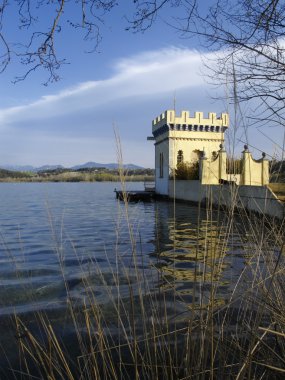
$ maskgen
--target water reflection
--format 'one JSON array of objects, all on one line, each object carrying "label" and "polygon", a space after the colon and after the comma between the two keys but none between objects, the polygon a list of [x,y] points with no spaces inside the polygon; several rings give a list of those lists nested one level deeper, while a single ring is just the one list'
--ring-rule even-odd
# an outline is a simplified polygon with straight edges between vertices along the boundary
[{"label": "water reflection", "polygon": [[203,209],[199,210],[195,205],[166,203],[161,208],[158,204],[157,212],[156,235],[158,239],[155,267],[161,272],[160,287],[165,290],[175,290],[177,296],[191,308],[207,306],[210,302],[215,305],[221,305],[229,298],[235,282],[244,266],[243,255],[237,264],[237,254],[242,243],[238,229],[234,232],[226,214],[216,211],[208,212]]}]

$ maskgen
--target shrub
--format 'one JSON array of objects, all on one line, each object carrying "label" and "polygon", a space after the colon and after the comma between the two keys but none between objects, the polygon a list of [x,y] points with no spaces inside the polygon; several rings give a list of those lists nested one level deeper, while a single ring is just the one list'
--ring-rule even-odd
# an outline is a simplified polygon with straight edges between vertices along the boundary
[{"label": "shrub", "polygon": [[186,162],[182,162],[178,164],[176,169],[174,170],[175,174],[175,178],[178,180],[195,180],[199,179],[199,162],[197,161],[193,163]]}]

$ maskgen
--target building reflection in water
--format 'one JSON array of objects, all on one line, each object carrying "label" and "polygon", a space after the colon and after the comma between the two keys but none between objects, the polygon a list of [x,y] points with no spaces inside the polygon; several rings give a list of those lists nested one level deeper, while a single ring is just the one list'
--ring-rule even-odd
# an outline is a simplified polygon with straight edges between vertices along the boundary
[{"label": "building reflection in water", "polygon": [[243,246],[239,232],[233,230],[232,225],[224,213],[216,211],[210,212],[188,204],[168,202],[157,202],[156,234],[157,240],[155,259],[155,266],[160,273],[159,287],[167,293],[174,295],[191,309],[204,307],[221,305],[227,302],[244,265]]}]

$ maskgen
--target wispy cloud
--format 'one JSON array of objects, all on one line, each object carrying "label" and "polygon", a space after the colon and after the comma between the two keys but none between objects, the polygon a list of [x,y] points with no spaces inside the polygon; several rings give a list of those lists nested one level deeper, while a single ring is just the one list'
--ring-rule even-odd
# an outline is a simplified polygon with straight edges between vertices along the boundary
[{"label": "wispy cloud", "polygon": [[94,107],[99,107],[112,101],[134,96],[148,95],[150,96],[168,91],[178,90],[182,88],[199,86],[203,84],[203,80],[200,74],[201,60],[199,53],[192,50],[171,48],[153,52],[146,52],[114,63],[115,74],[108,79],[100,81],[90,81],[82,83],[55,94],[44,96],[37,100],[29,104],[4,109],[0,110],[0,120],[2,124],[17,122],[26,118],[30,120],[41,119],[66,114],[70,114],[79,110]]},{"label": "wispy cloud", "polygon": [[[150,127],[152,118],[169,107],[169,101],[175,91],[182,104],[187,103],[187,109],[191,106],[190,102],[201,110],[209,108],[202,105],[202,101],[206,91],[206,85],[201,74],[202,60],[199,53],[193,50],[172,47],[167,49],[146,52],[114,62],[112,74],[105,80],[80,83],[57,93],[43,96],[35,101],[25,105],[11,107],[0,110],[0,130],[6,141],[13,148],[12,136],[17,134],[18,138],[26,140],[24,146],[26,150],[31,148],[36,142],[47,151],[49,145],[53,155],[53,162],[62,156],[56,150],[51,141],[60,138],[67,141],[71,137],[77,139],[78,146],[83,146],[83,139],[90,138],[93,142],[93,152],[87,143],[90,149],[89,154],[94,156],[88,158],[99,161],[102,156],[106,157],[106,149],[113,150],[113,145],[102,147],[102,139],[109,140],[112,135],[112,121],[123,123],[123,127],[119,126],[124,138],[132,141],[132,149],[127,149],[127,159],[131,159],[128,154],[134,151],[133,147],[137,144],[138,151],[142,151],[142,139],[152,132]],[[43,143],[43,138],[37,138],[41,133],[52,138]],[[78,151],[78,157],[72,157],[76,162],[80,161],[83,148]],[[143,158],[134,157],[133,161],[143,164]],[[151,148],[148,144],[148,150],[150,157],[148,164],[152,159]],[[19,158],[14,158],[19,161],[20,155],[24,156],[24,152],[19,150]],[[199,93],[201,101],[199,108]]]}]

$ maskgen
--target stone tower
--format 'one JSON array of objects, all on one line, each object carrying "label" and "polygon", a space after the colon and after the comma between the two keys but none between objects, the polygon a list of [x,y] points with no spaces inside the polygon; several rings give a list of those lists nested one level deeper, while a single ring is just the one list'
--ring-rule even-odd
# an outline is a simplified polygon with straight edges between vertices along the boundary
[{"label": "stone tower", "polygon": [[188,111],[182,111],[180,115],[176,115],[175,110],[167,110],[152,121],[152,132],[155,143],[155,170],[156,192],[160,194],[168,195],[168,187],[169,175],[173,168],[174,170],[179,162],[194,162],[198,160],[202,154],[207,157],[214,157],[220,148],[220,144],[224,144],[224,133],[229,125],[229,115],[223,112],[220,117],[216,117],[216,113],[209,113],[207,118],[204,117],[202,112],[196,112],[192,118]]}]

